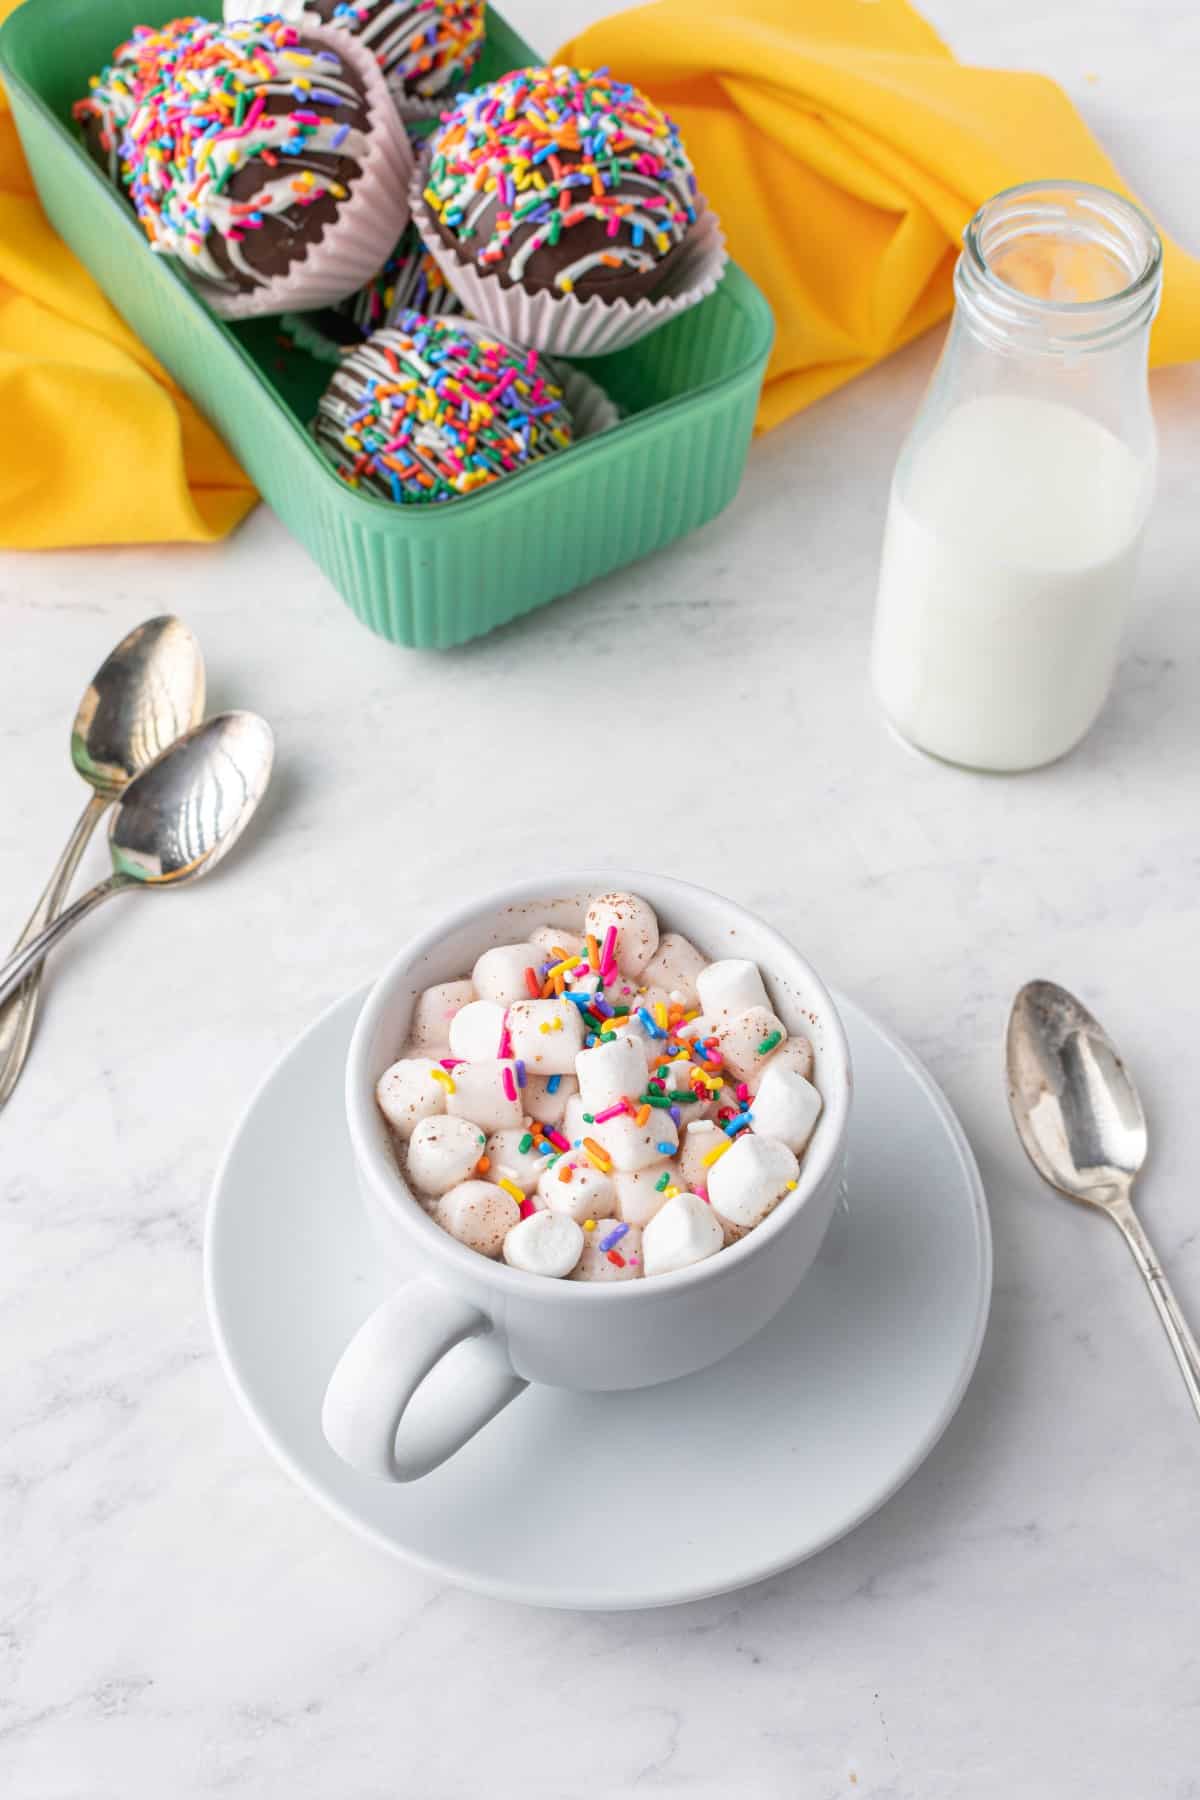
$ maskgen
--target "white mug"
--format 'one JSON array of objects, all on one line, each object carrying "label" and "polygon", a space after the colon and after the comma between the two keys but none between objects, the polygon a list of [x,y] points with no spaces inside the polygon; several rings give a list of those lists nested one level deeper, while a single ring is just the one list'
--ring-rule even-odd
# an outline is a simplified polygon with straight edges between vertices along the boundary
[{"label": "white mug", "polygon": [[[361,1192],[383,1254],[410,1278],[364,1322],[343,1353],[329,1381],[321,1417],[329,1445],[362,1472],[397,1481],[416,1480],[449,1458],[532,1381],[574,1390],[629,1389],[671,1380],[713,1364],[755,1335],[790,1297],[813,1262],[832,1217],[842,1177],[852,1084],[847,1041],[831,997],[806,960],[764,921],[704,889],[646,873],[612,869],[524,880],[452,913],[406,946],[372,989],[357,1024],[346,1062],[346,1112]],[[662,1276],[621,1283],[581,1283],[526,1274],[469,1249],[441,1229],[414,1198],[400,1172],[388,1129],[374,1101],[377,1078],[402,1053],[415,1000],[424,988],[469,974],[477,957],[492,945],[520,941],[540,923],[578,930],[590,894],[616,891],[639,893],[655,908],[662,929],[683,933],[709,960],[737,955],[758,963],[774,1009],[790,1032],[811,1039],[823,1109],[802,1163],[798,1186],[749,1235],[698,1264]]]}]

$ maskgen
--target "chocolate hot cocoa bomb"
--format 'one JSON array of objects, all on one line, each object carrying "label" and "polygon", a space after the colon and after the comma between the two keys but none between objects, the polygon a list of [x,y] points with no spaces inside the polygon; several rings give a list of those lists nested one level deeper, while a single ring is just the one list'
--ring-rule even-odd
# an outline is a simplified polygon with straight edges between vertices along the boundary
[{"label": "chocolate hot cocoa bomb", "polygon": [[697,215],[696,179],[676,125],[639,91],[607,74],[557,66],[520,69],[459,99],[431,140],[424,196],[436,233],[460,261],[529,292],[636,300],[653,293],[670,269]]},{"label": "chocolate hot cocoa bomb", "polygon": [[153,247],[176,256],[190,275],[230,295],[267,290],[274,279],[287,273],[334,227],[360,173],[372,124],[362,74],[352,61],[278,17],[231,24],[200,19],[175,21],[158,31],[142,31],[116,52],[116,59],[77,110],[85,134],[112,135],[101,98],[131,87],[136,104],[123,126],[117,180],[128,192]]}]

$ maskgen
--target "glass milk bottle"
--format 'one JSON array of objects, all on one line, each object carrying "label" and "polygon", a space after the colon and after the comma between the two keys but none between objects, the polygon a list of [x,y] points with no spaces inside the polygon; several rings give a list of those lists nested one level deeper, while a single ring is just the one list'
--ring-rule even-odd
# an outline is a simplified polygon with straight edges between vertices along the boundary
[{"label": "glass milk bottle", "polygon": [[941,758],[979,769],[1010,771],[1032,768],[1064,754],[1085,735],[1102,707],[1113,676],[1155,479],[1156,445],[1147,384],[1148,335],[1161,290],[1161,245],[1152,224],[1130,202],[1090,184],[1046,181],[1013,188],[986,202],[967,228],[955,273],[956,309],[943,354],[894,473],[882,558],[873,649],[873,682],[884,712],[907,740]]}]

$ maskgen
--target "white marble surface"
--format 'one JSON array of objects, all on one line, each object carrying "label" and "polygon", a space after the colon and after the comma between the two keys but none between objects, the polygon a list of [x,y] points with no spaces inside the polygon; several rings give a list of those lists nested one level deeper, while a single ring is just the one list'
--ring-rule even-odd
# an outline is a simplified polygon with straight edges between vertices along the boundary
[{"label": "white marble surface", "polygon": [[[1146,1088],[1155,1143],[1144,1214],[1193,1318],[1200,1317],[1200,1136],[1195,1047],[1199,617],[1197,604],[1198,372],[1155,379],[1164,461],[1137,622],[1112,703],[1084,748],[1061,766],[1016,781],[970,777],[916,758],[886,735],[865,692],[864,666],[877,545],[890,464],[937,347],[930,339],[755,446],[738,501],[690,542],[449,658],[405,653],[371,639],[265,510],[223,548],[4,558],[0,563],[0,886],[5,930],[15,930],[82,799],[65,754],[69,714],[92,667],[124,629],[166,606],[193,622],[208,653],[214,704],[259,706],[278,727],[281,771],[261,834],[208,888],[101,914],[58,958],[34,1063],[0,1125],[0,1493],[3,1559],[0,1791],[16,1800],[276,1800],[601,1800],[635,1791],[710,1800],[1013,1800],[1183,1800],[1200,1795],[1196,1502],[1200,1437],[1151,1309],[1115,1233],[1038,1190],[1008,1126],[998,1061],[1010,994],[1037,972],[1078,987],[1120,1037]],[[264,1068],[330,999],[366,978],[449,891],[604,850],[725,889],[771,917],[926,1057],[962,1115],[984,1168],[997,1242],[997,1295],[981,1368],[960,1415],[928,1465],[881,1515],[817,1561],[751,1592],[667,1614],[542,1616],[442,1589],[343,1534],[272,1465],[223,1385],[202,1315],[200,1244],[206,1192],[224,1137]],[[1060,77],[1165,222],[1200,248],[1194,172],[1197,21],[1176,3],[1038,6],[1031,0],[937,0],[934,14],[965,58],[1036,66]],[[532,775],[507,745],[522,696],[542,720],[556,707],[543,676],[570,648],[573,664],[646,726],[612,783],[588,794],[572,757]],[[690,797],[658,798],[643,755],[666,741],[654,707],[685,695],[720,751]],[[603,2],[522,0],[513,16],[546,46]],[[560,826],[534,810],[549,792],[575,797]]]}]

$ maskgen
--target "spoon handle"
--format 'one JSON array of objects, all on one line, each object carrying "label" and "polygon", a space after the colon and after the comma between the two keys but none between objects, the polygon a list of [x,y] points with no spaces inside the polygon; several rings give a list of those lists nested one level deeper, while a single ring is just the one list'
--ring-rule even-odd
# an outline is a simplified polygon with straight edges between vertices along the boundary
[{"label": "spoon handle", "polygon": [[[27,1057],[39,1001],[42,975],[39,967],[26,977],[18,992],[0,1007],[0,1109],[8,1101],[19,1079]],[[84,849],[96,826],[111,802],[108,796],[92,793],[31,916],[14,946],[14,952],[25,947],[60,910]]]},{"label": "spoon handle", "polygon": [[128,875],[114,874],[88,891],[47,925],[38,934],[0,966],[0,1005],[16,991],[30,971],[38,967],[51,949],[78,923],[103,902],[115,895],[142,884]]},{"label": "spoon handle", "polygon": [[1200,1416],[1200,1348],[1183,1315],[1151,1244],[1129,1201],[1125,1199],[1107,1210],[1121,1231],[1145,1280],[1174,1353],[1195,1410]]}]

